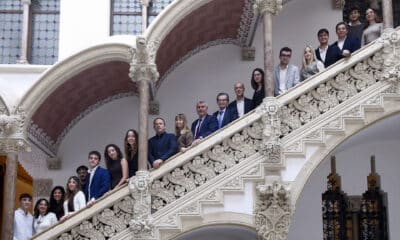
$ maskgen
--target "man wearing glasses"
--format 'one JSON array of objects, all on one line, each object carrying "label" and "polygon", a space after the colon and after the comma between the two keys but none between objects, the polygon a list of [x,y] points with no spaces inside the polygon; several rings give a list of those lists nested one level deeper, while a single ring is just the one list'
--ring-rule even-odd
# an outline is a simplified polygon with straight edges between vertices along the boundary
[{"label": "man wearing glasses", "polygon": [[275,84],[274,92],[274,96],[277,96],[284,93],[288,90],[294,86],[299,83],[300,78],[299,71],[298,67],[295,66],[291,64],[289,64],[292,52],[292,50],[291,49],[287,47],[283,47],[280,51],[279,57],[280,61],[279,65],[275,68],[274,72]]}]

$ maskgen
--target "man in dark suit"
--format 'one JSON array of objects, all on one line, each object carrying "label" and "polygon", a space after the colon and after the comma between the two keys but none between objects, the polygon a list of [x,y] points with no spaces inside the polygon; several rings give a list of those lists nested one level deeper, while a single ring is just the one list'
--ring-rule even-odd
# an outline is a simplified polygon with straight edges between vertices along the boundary
[{"label": "man in dark suit", "polygon": [[149,162],[155,169],[159,168],[162,163],[166,160],[172,156],[177,153],[178,147],[175,134],[166,133],[165,129],[165,121],[162,117],[158,117],[153,120],[153,125],[156,135],[149,139],[149,145],[148,143],[149,148],[148,153]]},{"label": "man in dark suit", "polygon": [[331,45],[329,47],[327,51],[325,63],[325,67],[327,67],[335,63],[341,59],[350,57],[352,53],[360,48],[360,40],[355,38],[353,38],[347,35],[348,31],[347,28],[347,24],[343,22],[341,22],[336,25],[336,32],[338,37],[338,41],[337,41]]},{"label": "man in dark suit", "polygon": [[244,95],[245,88],[243,83],[239,82],[234,85],[234,89],[236,96],[236,97],[235,101],[231,102],[228,107],[231,111],[233,115],[233,121],[247,113],[253,109],[253,105],[251,99],[246,98]]},{"label": "man in dark suit", "polygon": [[85,185],[84,192],[89,206],[93,204],[95,200],[96,200],[103,196],[106,192],[110,190],[110,186],[111,178],[110,174],[108,170],[103,168],[99,165],[101,157],[100,153],[97,151],[91,151],[88,156],[88,162],[89,167],[88,174],[85,181]]},{"label": "man in dark suit", "polygon": [[226,93],[219,93],[217,96],[217,104],[219,108],[219,110],[212,114],[217,118],[218,125],[218,129],[222,128],[234,120],[234,116],[231,109],[228,108],[229,100],[229,95]]},{"label": "man in dark suit", "polygon": [[320,43],[319,46],[315,51],[316,58],[320,61],[325,65],[326,56],[327,50],[329,46],[329,32],[327,29],[323,28],[318,31],[317,35],[319,43]]},{"label": "man in dark suit", "polygon": [[191,144],[194,145],[198,144],[201,140],[202,139],[206,137],[215,131],[218,130],[218,122],[216,117],[211,115],[208,115],[207,110],[208,112],[208,106],[206,102],[201,100],[197,102],[196,107],[197,113],[199,118],[193,122],[191,128],[195,141]]}]

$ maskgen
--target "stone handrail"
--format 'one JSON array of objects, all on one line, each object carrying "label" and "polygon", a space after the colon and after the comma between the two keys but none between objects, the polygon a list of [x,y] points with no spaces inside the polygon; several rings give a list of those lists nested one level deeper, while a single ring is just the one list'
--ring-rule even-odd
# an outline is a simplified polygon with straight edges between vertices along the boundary
[{"label": "stone handrail", "polygon": [[[389,91],[398,91],[397,80],[399,73],[400,54],[396,53],[400,48],[400,32],[392,29],[386,29],[381,38],[356,52],[350,58],[342,60],[320,73],[303,82],[277,98],[266,98],[261,106],[217,132],[208,137],[195,147],[190,148],[185,152],[176,155],[164,163],[162,167],[152,171],[149,176],[132,177],[129,187],[123,187],[108,195],[89,208],[85,208],[62,224],[58,224],[39,234],[33,239],[73,239],[77,237],[83,237],[99,239],[107,239],[128,228],[134,233],[141,236],[146,235],[150,240],[153,227],[149,219],[138,219],[137,215],[149,217],[143,213],[147,211],[150,216],[150,210],[142,210],[145,206],[137,207],[136,203],[151,198],[151,212],[153,213],[209,181],[247,157],[257,154],[263,155],[265,166],[274,169],[282,169],[285,165],[280,141],[291,133],[308,124],[322,115],[332,111],[335,107],[378,82],[389,82],[393,84]],[[144,198],[138,199],[139,195]]]}]

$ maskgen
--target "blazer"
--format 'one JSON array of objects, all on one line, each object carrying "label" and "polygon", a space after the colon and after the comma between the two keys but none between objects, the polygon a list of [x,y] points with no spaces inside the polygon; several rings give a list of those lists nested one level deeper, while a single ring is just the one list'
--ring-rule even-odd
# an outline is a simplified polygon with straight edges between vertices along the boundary
[{"label": "blazer", "polygon": [[322,60],[320,53],[319,48],[316,48],[315,51],[315,55],[318,60],[325,64],[325,61]]},{"label": "blazer", "polygon": [[204,138],[206,137],[217,130],[218,130],[218,122],[216,117],[211,115],[206,115],[204,118],[203,122],[201,124],[200,129],[198,135],[198,137],[196,138],[195,133],[197,124],[199,120],[200,119],[195,120],[192,124],[191,128],[194,139],[196,139],[201,137]]},{"label": "blazer", "polygon": [[176,135],[168,133],[165,132],[160,135],[156,135],[149,139],[148,144],[148,161],[152,166],[154,161],[160,159],[164,161],[171,157],[172,156],[177,153],[178,147],[176,139]]},{"label": "blazer", "polygon": [[[222,128],[234,120],[235,120],[234,116],[231,109],[228,107],[225,108],[224,116],[222,120],[221,128]],[[216,117],[217,121],[218,124],[218,117],[219,111],[217,111],[213,113],[213,116]]]},{"label": "blazer", "polygon": [[328,67],[343,58],[344,58],[342,54],[343,50],[349,50],[351,54],[352,53],[359,49],[361,47],[360,40],[356,38],[353,38],[349,36],[347,36],[344,42],[342,50],[338,47],[338,43],[337,41],[328,47],[326,55],[325,64],[324,62],[325,67]]},{"label": "blazer", "polygon": [[[237,109],[237,102],[236,100],[232,102],[228,105],[228,108],[230,108],[233,115],[233,120],[231,121],[238,119],[236,118],[240,118],[239,117]],[[254,107],[253,108],[253,103],[251,99],[245,98],[244,99],[244,114],[245,114],[251,111]]]},{"label": "blazer", "polygon": [[89,201],[94,198],[95,199],[97,199],[103,196],[106,192],[110,190],[111,182],[111,178],[110,174],[108,170],[98,166],[94,174],[90,187],[90,197],[89,195],[89,191],[90,173],[86,176],[84,193],[86,197],[86,200]]},{"label": "blazer", "polygon": [[[289,64],[287,69],[286,78],[286,87],[288,90],[298,84],[300,79],[299,68],[291,64]],[[279,94],[280,73],[280,67],[278,64],[275,68],[274,73],[275,85],[274,92],[274,96],[278,96]]]}]

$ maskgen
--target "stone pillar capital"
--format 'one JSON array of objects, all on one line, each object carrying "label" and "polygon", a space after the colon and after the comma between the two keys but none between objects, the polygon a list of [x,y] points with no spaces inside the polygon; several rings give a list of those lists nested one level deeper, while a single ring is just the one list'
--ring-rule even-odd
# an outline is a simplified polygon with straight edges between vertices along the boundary
[{"label": "stone pillar capital", "polygon": [[254,6],[253,7],[255,11],[262,15],[266,13],[272,14],[275,15],[282,9],[282,0],[255,0]]},{"label": "stone pillar capital", "polygon": [[9,152],[17,153],[23,151],[30,151],[30,148],[24,136],[25,113],[22,108],[18,108],[14,114],[10,115],[5,112],[7,111],[0,111],[0,151],[3,153],[11,153]]},{"label": "stone pillar capital", "polygon": [[31,5],[31,0],[22,0],[23,5],[24,4]]},{"label": "stone pillar capital", "polygon": [[148,7],[151,1],[152,0],[141,0],[140,2],[141,6]]},{"label": "stone pillar capital", "polygon": [[130,65],[130,70],[129,75],[131,79],[135,82],[144,80],[155,81],[157,80],[159,76],[155,62],[155,58],[156,52],[158,46],[158,42],[148,42],[143,36],[138,36],[136,40],[136,49],[133,48],[130,50],[132,58]]},{"label": "stone pillar capital", "polygon": [[289,229],[292,212],[291,197],[288,186],[283,183],[280,178],[275,176],[271,178],[266,177],[266,181],[265,184],[261,184],[256,187],[256,194],[257,194],[254,212],[256,229],[258,235],[258,239],[267,240],[282,240],[287,239],[287,236]]},{"label": "stone pillar capital", "polygon": [[283,154],[283,149],[282,144],[280,139],[281,133],[281,105],[278,100],[274,97],[266,97],[263,102],[256,110],[257,113],[261,115],[261,119],[263,123],[262,143],[261,150],[262,148],[262,153],[265,157],[264,162],[269,169],[280,169],[285,167],[285,162]]}]

